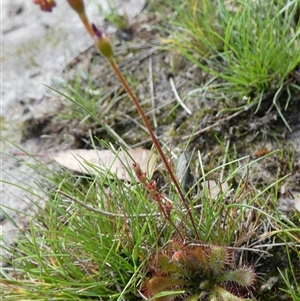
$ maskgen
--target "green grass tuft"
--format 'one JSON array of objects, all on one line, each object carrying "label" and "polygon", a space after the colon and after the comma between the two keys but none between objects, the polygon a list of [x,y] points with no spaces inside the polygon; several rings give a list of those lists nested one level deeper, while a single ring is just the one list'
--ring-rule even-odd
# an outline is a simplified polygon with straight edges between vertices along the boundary
[{"label": "green grass tuft", "polygon": [[288,127],[284,114],[291,101],[291,95],[299,93],[300,87],[291,73],[299,66],[300,60],[299,52],[300,46],[300,24],[298,16],[300,7],[297,0],[287,1],[255,1],[250,0],[238,1],[230,4],[220,0],[213,1],[203,0],[189,0],[185,1],[172,1],[172,13],[168,12],[172,26],[168,26],[166,31],[169,36],[164,41],[173,49],[180,52],[202,69],[219,79],[220,84],[218,89],[214,89],[214,85],[211,85],[211,93],[224,94],[231,100],[230,106],[235,107],[234,103],[239,103],[246,97],[251,99],[251,103],[257,104],[257,111],[261,106],[263,101],[269,101],[269,106],[274,105]]}]

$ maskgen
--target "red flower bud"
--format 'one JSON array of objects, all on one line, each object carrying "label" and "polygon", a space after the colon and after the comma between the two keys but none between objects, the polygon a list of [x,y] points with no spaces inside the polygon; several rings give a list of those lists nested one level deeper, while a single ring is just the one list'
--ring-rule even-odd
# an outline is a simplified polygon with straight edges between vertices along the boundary
[{"label": "red flower bud", "polygon": [[48,12],[52,12],[52,8],[56,6],[56,2],[53,0],[33,0],[33,3],[39,5],[41,10],[44,11]]},{"label": "red flower bud", "polygon": [[98,29],[97,28],[93,23],[92,25],[94,33],[94,39],[95,45],[98,50],[102,55],[108,59],[112,59],[113,55],[113,51],[112,46],[109,40],[103,32]]}]

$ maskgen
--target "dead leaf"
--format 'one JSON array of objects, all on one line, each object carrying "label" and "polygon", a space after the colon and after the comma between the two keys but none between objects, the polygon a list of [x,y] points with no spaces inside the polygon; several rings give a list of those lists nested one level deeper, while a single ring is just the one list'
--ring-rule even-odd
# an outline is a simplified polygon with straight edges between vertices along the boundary
[{"label": "dead leaf", "polygon": [[265,147],[261,149],[254,152],[253,155],[255,158],[259,158],[264,156],[269,153],[270,153],[270,150]]},{"label": "dead leaf", "polygon": [[151,178],[156,165],[156,154],[148,150],[140,148],[132,149],[127,151],[121,150],[116,154],[109,150],[96,150],[74,149],[62,151],[54,154],[51,157],[61,165],[73,171],[80,172],[86,174],[99,174],[99,169],[116,175],[120,179],[128,181],[132,180],[129,173],[132,169],[132,163],[135,162],[139,164],[142,170],[146,173],[149,178]]}]

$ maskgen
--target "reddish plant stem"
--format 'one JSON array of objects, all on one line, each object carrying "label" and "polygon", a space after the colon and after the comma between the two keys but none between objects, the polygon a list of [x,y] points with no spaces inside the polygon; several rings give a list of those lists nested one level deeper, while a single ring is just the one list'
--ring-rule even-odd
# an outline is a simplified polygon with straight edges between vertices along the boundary
[{"label": "reddish plant stem", "polygon": [[145,125],[158,152],[168,172],[185,207],[192,223],[193,228],[198,239],[199,239],[198,232],[188,203],[181,189],[179,184],[169,163],[154,133],[147,117],[144,112],[144,111],[136,97],[129,86],[126,80],[122,74],[114,59],[111,56],[108,60],[111,66],[118,78],[121,83],[133,102],[142,118]]},{"label": "reddish plant stem", "polygon": [[92,27],[88,20],[88,19],[85,13],[81,13],[83,14],[79,14],[79,16],[88,33],[89,33],[92,38],[93,38],[94,34],[93,28]]},{"label": "reddish plant stem", "polygon": [[[96,47],[107,59],[116,75],[133,102],[138,110],[139,113],[143,120],[143,121],[160,156],[169,173],[179,195],[187,211],[187,213],[192,223],[193,228],[196,236],[199,240],[199,238],[196,226],[189,206],[187,200],[186,200],[178,182],[162,149],[159,142],[156,137],[149,122],[147,117],[144,112],[144,111],[136,97],[132,91],[126,80],[115,62],[113,57],[113,53],[102,53],[101,49],[96,45]],[[89,22],[84,10],[83,2],[79,1],[69,1],[69,3],[73,9],[77,12],[87,31],[91,36],[93,38],[95,34],[95,31]],[[176,231],[178,229],[175,227]]]},{"label": "reddish plant stem", "polygon": [[178,228],[172,220],[168,214],[167,212],[166,214],[164,207],[163,209],[163,205],[159,202],[158,201],[158,205],[163,215],[173,227],[179,236],[182,242],[184,241],[184,238],[182,234],[179,230]]}]

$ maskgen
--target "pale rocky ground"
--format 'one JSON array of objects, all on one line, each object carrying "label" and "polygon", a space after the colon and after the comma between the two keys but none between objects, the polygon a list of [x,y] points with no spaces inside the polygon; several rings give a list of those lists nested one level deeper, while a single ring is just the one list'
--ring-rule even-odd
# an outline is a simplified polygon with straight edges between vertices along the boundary
[{"label": "pale rocky ground", "polygon": [[[36,140],[32,139],[22,142],[22,130],[26,120],[40,117],[56,109],[56,104],[47,102],[47,89],[43,84],[51,85],[53,78],[59,76],[69,62],[93,43],[85,31],[76,13],[69,8],[67,2],[62,0],[57,0],[57,6],[52,13],[42,12],[32,1],[14,0],[1,0],[1,117],[0,123],[1,133],[1,197],[0,201],[7,214],[14,220],[19,227],[25,225],[28,221],[18,215],[14,210],[23,212],[29,208],[30,204],[25,191],[8,183],[36,188],[34,182],[35,176],[33,170],[25,165],[6,155],[19,150],[12,143],[33,154],[48,151],[47,146]],[[130,21],[145,7],[145,0],[134,0],[126,1],[118,0],[114,2],[121,11],[125,10]],[[0,234],[3,234],[3,239],[10,242],[18,235],[17,227],[10,222],[4,215],[0,213]],[[101,28],[104,26],[104,19],[99,13],[95,1],[86,1],[86,9],[91,21]],[[105,27],[106,32],[112,33],[115,29],[111,27]],[[107,6],[106,0],[102,0],[104,10]],[[32,158],[26,157],[26,162],[33,162]],[[61,147],[57,145],[56,150]],[[102,2],[97,0],[97,4]]]}]

